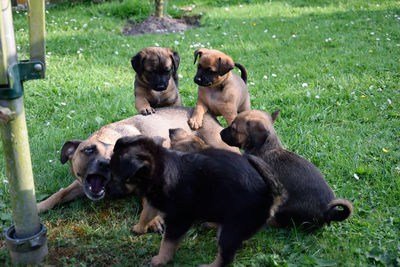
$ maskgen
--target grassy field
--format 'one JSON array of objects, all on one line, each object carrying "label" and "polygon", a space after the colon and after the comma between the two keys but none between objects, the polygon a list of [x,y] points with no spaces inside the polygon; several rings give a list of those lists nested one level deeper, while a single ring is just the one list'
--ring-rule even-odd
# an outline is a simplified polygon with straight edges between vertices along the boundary
[{"label": "grassy field", "polygon": [[[58,159],[61,146],[69,139],[83,139],[102,125],[123,119],[135,114],[133,90],[134,73],[130,65],[130,58],[139,50],[148,46],[166,46],[177,50],[181,57],[180,76],[180,92],[185,106],[195,106],[198,90],[193,82],[196,68],[193,64],[193,51],[200,47],[220,49],[248,68],[249,86],[252,108],[271,112],[279,108],[282,112],[275,126],[284,146],[312,161],[321,171],[337,195],[353,202],[356,211],[349,220],[309,232],[293,229],[274,229],[267,226],[245,243],[232,266],[333,266],[400,265],[400,57],[400,1],[344,0],[332,1],[328,0],[216,1],[207,0],[195,1],[169,1],[169,13],[179,17],[181,7],[196,3],[194,13],[202,14],[201,27],[184,32],[162,35],[124,36],[120,33],[128,18],[138,22],[149,14],[148,1],[124,0],[94,5],[90,3],[60,5],[46,10],[47,50],[47,79],[26,82],[24,98],[37,196],[39,200],[68,185],[74,180],[66,165],[62,166]],[[102,200],[98,202],[82,199],[42,214],[41,219],[48,228],[49,256],[44,263],[53,265],[144,266],[158,252],[161,236],[157,234],[134,236],[129,229],[138,221],[140,206],[135,198],[119,200]],[[215,231],[206,231],[197,225],[189,231],[170,266],[190,266],[213,261],[217,251]],[[11,225],[11,213],[4,161],[0,160],[0,229]],[[20,60],[28,57],[28,33],[26,12],[20,11],[13,15]],[[10,259],[2,241],[0,241],[0,265],[10,265]]]}]

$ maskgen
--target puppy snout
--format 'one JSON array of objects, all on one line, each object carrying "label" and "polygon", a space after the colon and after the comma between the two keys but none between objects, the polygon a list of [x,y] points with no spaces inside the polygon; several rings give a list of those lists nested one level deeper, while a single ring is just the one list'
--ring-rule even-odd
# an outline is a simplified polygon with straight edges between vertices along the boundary
[{"label": "puppy snout", "polygon": [[158,84],[156,87],[157,90],[160,91],[167,89],[167,85],[165,84]]},{"label": "puppy snout", "polygon": [[194,77],[194,82],[198,84],[202,82],[202,81],[201,77],[197,76]]}]

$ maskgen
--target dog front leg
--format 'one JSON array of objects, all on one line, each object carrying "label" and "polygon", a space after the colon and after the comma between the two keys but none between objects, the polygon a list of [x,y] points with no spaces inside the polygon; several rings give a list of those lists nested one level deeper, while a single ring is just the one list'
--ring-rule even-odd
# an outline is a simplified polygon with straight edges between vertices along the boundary
[{"label": "dog front leg", "polygon": [[66,188],[59,191],[53,194],[53,195],[37,204],[38,213],[39,212],[47,211],[57,205],[73,200],[78,197],[80,197],[84,195],[82,184],[77,180],[76,179],[73,183]]},{"label": "dog front leg", "polygon": [[206,105],[200,100],[198,98],[197,104],[189,121],[189,126],[194,130],[196,130],[202,126],[203,122],[203,118],[208,109]]},{"label": "dog front leg", "polygon": [[151,261],[151,266],[161,266],[167,263],[173,258],[175,251],[176,251],[179,244],[179,240],[169,240],[164,237],[166,236],[164,236],[161,242],[159,253],[158,255],[153,257]]},{"label": "dog front leg", "polygon": [[152,228],[154,231],[162,233],[163,232],[163,228],[164,222],[161,216],[158,215],[158,210],[151,206],[146,199],[143,199],[142,206],[143,204],[143,209],[140,215],[139,222],[138,224],[133,227],[133,232],[137,234],[143,234],[147,232],[148,228]]},{"label": "dog front leg", "polygon": [[155,113],[155,109],[151,107],[149,102],[147,101],[146,97],[141,95],[142,94],[135,94],[135,106],[138,112],[143,115],[149,115],[153,113]]}]

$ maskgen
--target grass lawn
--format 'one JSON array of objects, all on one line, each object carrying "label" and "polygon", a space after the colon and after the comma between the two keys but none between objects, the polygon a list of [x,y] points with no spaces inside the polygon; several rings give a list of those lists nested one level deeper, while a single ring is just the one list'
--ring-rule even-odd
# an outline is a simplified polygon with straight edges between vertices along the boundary
[{"label": "grass lawn", "polygon": [[[267,226],[245,243],[232,266],[281,266],[298,265],[333,266],[400,265],[400,46],[400,1],[318,0],[227,1],[195,0],[168,1],[170,14],[179,15],[179,8],[196,3],[194,12],[202,14],[201,27],[184,32],[163,35],[123,36],[120,31],[128,18],[138,21],[148,16],[148,1],[126,1],[97,4],[62,4],[46,10],[47,52],[47,79],[26,82],[24,98],[37,196],[39,200],[70,184],[74,179],[67,167],[59,162],[60,147],[69,139],[83,139],[101,126],[136,114],[133,92],[134,73],[130,65],[130,58],[139,50],[148,46],[168,46],[179,52],[181,57],[180,76],[180,91],[184,106],[195,106],[198,90],[193,81],[196,69],[193,63],[193,52],[200,47],[219,49],[247,68],[252,108],[271,112],[279,108],[282,112],[275,125],[284,146],[310,160],[320,169],[337,195],[353,202],[356,211],[349,220],[327,226],[312,232],[305,232],[298,229],[274,229]],[[138,220],[140,206],[134,197],[120,200],[92,202],[88,199],[82,199],[42,214],[41,219],[48,228],[49,256],[44,263],[54,265],[145,266],[158,251],[161,235],[153,233],[141,236],[132,235],[130,229]],[[197,224],[187,234],[170,266],[192,266],[213,261],[217,251],[215,231],[205,231]],[[0,163],[0,229],[12,224],[7,180],[3,159]],[[13,13],[20,61],[28,57],[28,33],[26,12]],[[0,265],[11,265],[4,242],[0,240]]]}]

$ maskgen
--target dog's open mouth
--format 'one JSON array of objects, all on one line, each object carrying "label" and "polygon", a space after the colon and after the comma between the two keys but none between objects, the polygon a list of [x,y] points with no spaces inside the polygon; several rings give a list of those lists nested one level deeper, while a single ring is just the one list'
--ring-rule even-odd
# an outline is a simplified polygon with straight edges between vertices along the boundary
[{"label": "dog's open mouth", "polygon": [[102,199],[105,195],[105,187],[107,179],[103,176],[99,175],[88,175],[84,181],[84,192],[89,199],[94,200],[98,200]]}]

